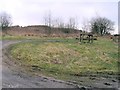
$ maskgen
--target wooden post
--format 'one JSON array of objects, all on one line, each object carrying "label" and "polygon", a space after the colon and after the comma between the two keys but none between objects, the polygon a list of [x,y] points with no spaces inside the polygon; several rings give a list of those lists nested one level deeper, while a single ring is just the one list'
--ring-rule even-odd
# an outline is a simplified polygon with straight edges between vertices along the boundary
[{"label": "wooden post", "polygon": [[88,34],[88,43],[93,43],[93,35],[92,34]]},{"label": "wooden post", "polygon": [[82,40],[82,34],[80,34],[80,43]]},{"label": "wooden post", "polygon": [[93,34],[91,37],[91,43],[93,43]]}]

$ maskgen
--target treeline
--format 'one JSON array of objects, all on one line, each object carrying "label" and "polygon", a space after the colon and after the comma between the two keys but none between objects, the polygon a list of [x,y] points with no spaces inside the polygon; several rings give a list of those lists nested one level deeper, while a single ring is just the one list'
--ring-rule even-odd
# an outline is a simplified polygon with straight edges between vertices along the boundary
[{"label": "treeline", "polygon": [[[65,23],[63,19],[62,21],[62,18],[56,18],[52,16],[51,12],[50,12],[46,15],[45,15],[43,19],[44,19],[44,26],[47,26],[48,34],[52,34],[51,33],[53,29],[53,28],[57,28],[61,30],[63,31],[61,32],[67,33],[71,33],[76,32],[77,29],[78,31],[78,23],[76,18],[72,17],[71,16],[68,20],[67,19]],[[100,16],[96,17],[90,19],[92,20],[88,20],[85,24],[83,22],[83,28],[82,26],[83,30],[81,31],[91,32],[91,33],[103,36],[103,35],[110,34],[111,31],[114,31],[114,22],[105,17],[101,17]],[[8,14],[4,12],[5,13],[0,13],[0,26],[2,29],[3,30],[4,30],[12,24],[11,16]]]}]

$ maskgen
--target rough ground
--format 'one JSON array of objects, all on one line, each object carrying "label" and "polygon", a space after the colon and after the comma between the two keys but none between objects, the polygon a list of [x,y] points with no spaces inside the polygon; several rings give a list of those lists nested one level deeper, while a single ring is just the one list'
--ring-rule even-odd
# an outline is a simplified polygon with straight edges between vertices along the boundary
[{"label": "rough ground", "polygon": [[[15,70],[18,69],[14,67],[12,63],[9,59],[5,54],[3,51],[2,56],[2,88],[77,88],[77,86],[60,80],[56,80],[52,78],[49,78],[41,76],[42,77],[28,75],[24,73],[23,73],[19,70]],[[1,44],[2,42],[2,49],[4,49],[10,45],[11,44],[13,44],[20,41],[0,41]]]},{"label": "rough ground", "polygon": [[[11,44],[17,43],[20,41],[0,41],[0,44],[2,44],[2,48],[0,48],[2,50],[3,48],[2,56],[0,53],[0,58],[2,62],[2,88],[79,88],[77,87],[81,88],[85,87],[98,88],[96,87],[101,88],[118,88],[118,79],[117,81],[116,77],[111,78],[107,78],[101,77],[102,78],[92,77],[93,78],[89,77],[81,77],[78,79],[80,79],[82,83],[81,86],[77,85],[76,85],[74,81],[70,83],[71,82],[66,82],[61,80],[57,80],[53,78],[41,76],[33,76],[27,73],[22,72],[22,69],[18,68],[14,62],[9,59],[11,58],[7,58],[9,57],[4,53],[6,52],[6,48]],[[91,82],[88,82],[89,81]]]}]

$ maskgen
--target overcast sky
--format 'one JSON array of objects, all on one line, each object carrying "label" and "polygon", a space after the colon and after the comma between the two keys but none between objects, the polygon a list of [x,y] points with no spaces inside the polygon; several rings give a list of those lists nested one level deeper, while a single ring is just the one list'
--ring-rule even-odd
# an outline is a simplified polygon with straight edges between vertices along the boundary
[{"label": "overcast sky", "polygon": [[12,17],[13,25],[18,25],[22,26],[31,25],[37,25],[44,24],[44,22],[43,17],[50,11],[53,18],[59,18],[65,22],[70,18],[68,17],[73,17],[77,19],[78,23],[78,27],[81,29],[83,21],[89,20],[93,17],[98,16],[105,17],[115,22],[115,32],[113,33],[117,33],[118,31],[118,0],[0,0],[0,12],[4,11],[10,14],[11,14]]}]

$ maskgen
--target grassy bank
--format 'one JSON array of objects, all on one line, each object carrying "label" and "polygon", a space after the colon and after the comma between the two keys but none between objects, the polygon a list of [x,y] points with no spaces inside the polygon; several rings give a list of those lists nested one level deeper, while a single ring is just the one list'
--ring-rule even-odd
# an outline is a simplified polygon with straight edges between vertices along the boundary
[{"label": "grassy bank", "polygon": [[[20,43],[10,47],[10,52],[14,59],[15,57],[16,62],[19,62],[23,67],[32,72],[36,72],[38,74],[42,74],[47,76],[51,76],[56,78],[65,79],[75,79],[75,76],[85,75],[92,74],[96,74],[100,73],[105,74],[114,74],[118,72],[118,48],[117,44],[113,43],[111,40],[104,38],[98,38],[98,40],[91,44],[85,43],[86,44],[83,43],[81,44],[76,41],[73,39],[65,39],[67,40],[62,39],[56,39],[59,40],[56,42],[53,41],[43,42],[40,40],[28,42]],[[60,40],[62,41],[58,42]]]},{"label": "grassy bank", "polygon": [[64,40],[68,39],[67,40],[72,38],[70,37],[64,37],[66,38],[60,37],[62,38],[58,37],[47,37],[33,36],[12,36],[8,35],[2,36],[1,34],[0,39],[1,40],[42,40],[40,41],[47,40]]},{"label": "grassy bank", "polygon": [[0,39],[1,40],[18,40],[27,39],[25,37],[21,36],[11,36],[7,35],[3,36],[1,34]]}]

